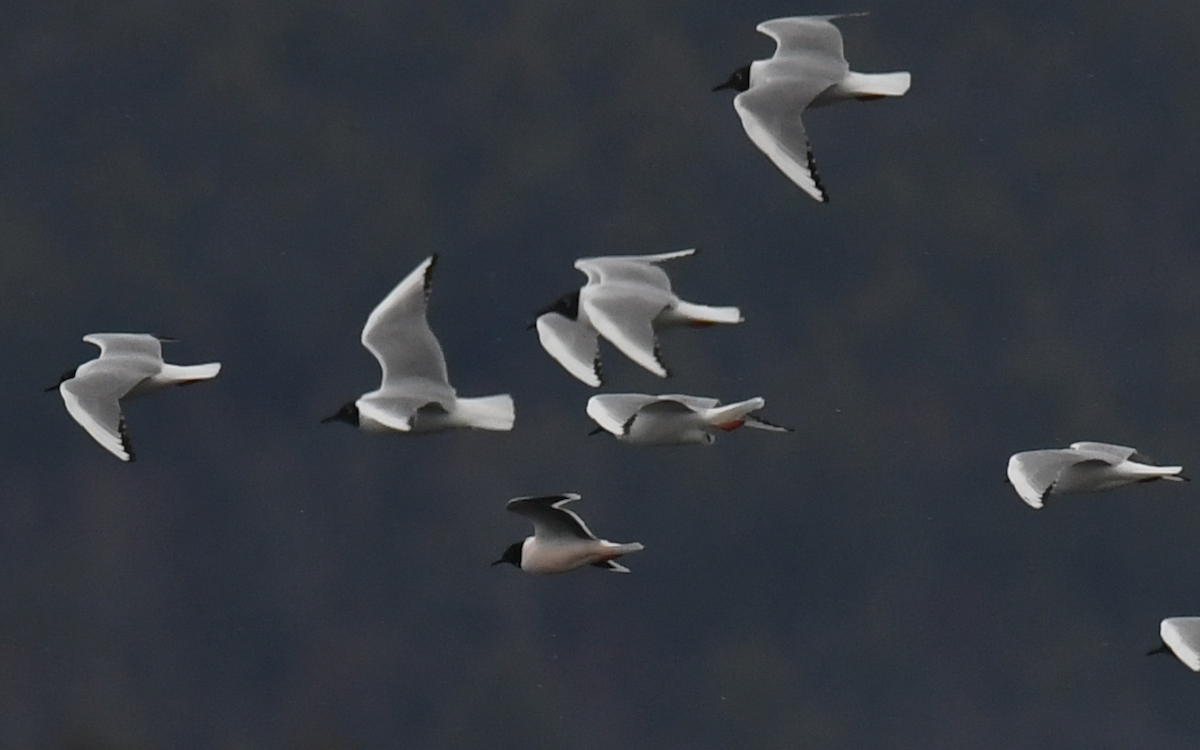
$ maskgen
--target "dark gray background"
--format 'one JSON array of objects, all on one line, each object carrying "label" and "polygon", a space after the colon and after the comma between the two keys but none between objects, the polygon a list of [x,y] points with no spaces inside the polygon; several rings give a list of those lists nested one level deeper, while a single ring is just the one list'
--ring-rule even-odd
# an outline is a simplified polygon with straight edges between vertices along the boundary
[{"label": "dark gray background", "polygon": [[[0,325],[5,352],[0,523],[0,746],[7,748],[597,748],[717,750],[819,748],[1195,748],[1200,734],[1200,680],[1170,658],[1146,659],[1163,616],[1200,614],[1200,486],[1156,484],[1027,508],[1002,479],[1010,453],[1086,439],[1119,442],[1200,472],[1200,261],[1199,7],[1193,2],[882,2],[804,7],[774,2],[603,1],[78,3],[10,2],[0,10]],[[551,361],[525,326],[535,310],[584,280],[570,265],[577,256],[666,251],[695,246],[701,253],[669,266],[677,291],[696,302],[741,305],[744,325],[663,335],[674,379],[662,382],[605,347],[609,389],[766,398],[765,418],[796,427],[792,435],[740,431],[710,447],[642,449],[587,435],[586,388]],[[774,49],[753,26],[774,16],[868,9],[872,15],[840,22],[854,69],[913,72],[906,98],[809,112],[806,121],[832,203],[819,206],[793,185],[746,139],[727,93],[708,92],[735,68]],[[462,394],[513,393],[518,415],[514,432],[380,437],[317,421],[378,382],[378,367],[357,339],[371,308],[428,253],[440,253],[429,314]],[[128,405],[139,463],[125,466],[93,443],[43,387],[96,352],[78,339],[95,330],[173,334],[169,361],[225,363],[217,381]],[[623,577],[590,569],[543,579],[487,564],[529,527],[502,507],[509,496],[580,491],[579,511],[602,537],[646,544]]]}]

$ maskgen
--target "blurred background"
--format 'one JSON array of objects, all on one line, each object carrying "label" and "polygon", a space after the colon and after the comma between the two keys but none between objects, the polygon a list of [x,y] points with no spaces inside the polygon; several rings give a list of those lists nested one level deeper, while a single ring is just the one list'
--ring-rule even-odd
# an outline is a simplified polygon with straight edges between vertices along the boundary
[{"label": "blurred background", "polygon": [[[39,2],[0,7],[0,333],[6,353],[0,486],[0,748],[395,748],[859,749],[1195,748],[1200,734],[1200,679],[1170,657],[1145,658],[1164,616],[1200,615],[1200,487],[1160,483],[1026,507],[1003,479],[1009,454],[1089,439],[1122,443],[1200,474],[1200,211],[1199,5],[1188,2],[888,2],[802,6],[768,2],[492,0],[488,2]],[[578,256],[664,252],[689,247],[701,252],[668,265],[677,292],[694,302],[740,305],[743,325],[664,333],[661,348],[675,376],[663,382],[603,345],[607,390],[767,399],[762,415],[796,433],[732,432],[710,447],[643,448],[588,434],[587,388],[550,360],[526,326],[536,310],[584,281],[571,265]],[[831,203],[813,202],[748,141],[727,92],[709,93],[737,67],[774,51],[754,25],[780,15],[871,11],[839,22],[854,70],[913,72],[907,97],[812,111],[804,118]],[[514,394],[516,430],[386,437],[318,421],[379,382],[378,365],[358,341],[367,314],[423,257],[440,253],[428,314],[461,395]],[[122,464],[85,435],[46,386],[97,352],[79,338],[97,330],[173,335],[168,362],[224,362],[218,380],[126,405],[138,463]],[[575,508],[601,537],[645,543],[624,577],[592,569],[546,578],[488,564],[530,527],[502,506],[512,496],[565,491],[584,495]]]}]

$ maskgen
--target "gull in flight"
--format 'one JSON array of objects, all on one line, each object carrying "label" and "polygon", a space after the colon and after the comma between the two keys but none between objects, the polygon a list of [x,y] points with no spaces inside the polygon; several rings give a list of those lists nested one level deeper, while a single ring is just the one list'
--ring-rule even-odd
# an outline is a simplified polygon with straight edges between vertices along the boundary
[{"label": "gull in flight", "polygon": [[165,363],[162,356],[161,342],[173,340],[148,334],[110,333],[93,333],[83,337],[83,341],[96,345],[100,350],[99,356],[63,374],[58,384],[45,390],[59,390],[70,415],[102,446],[123,461],[132,462],[136,459],[119,402],[171,387],[191,384],[216,377],[221,368],[220,362],[183,366]]},{"label": "gull in flight", "polygon": [[580,289],[567,294],[538,312],[535,324],[543,348],[571,374],[591,386],[598,387],[602,382],[598,338],[602,336],[633,361],[662,378],[669,373],[661,359],[656,334],[658,328],[685,325],[695,327],[740,323],[743,319],[738,307],[715,307],[683,301],[673,292],[669,279],[659,264],[665,261],[695,254],[695,248],[667,253],[638,256],[609,256],[578,259],[573,266],[587,275],[587,283]]},{"label": "gull in flight", "polygon": [[633,393],[595,395],[588,400],[586,411],[599,426],[596,431],[607,431],[623,442],[647,445],[712,444],[718,431],[731,431],[743,426],[778,432],[792,431],[756,417],[751,414],[765,405],[765,399],[758,397],[726,405],[713,398],[674,394],[658,396]]},{"label": "gull in flight", "polygon": [[379,388],[343,405],[338,411],[321,422],[343,421],[369,431],[427,432],[462,427],[501,431],[511,430],[515,417],[513,401],[509,394],[470,398],[460,398],[449,383],[443,352],[426,319],[427,300],[437,255],[433,255],[421,262],[370,314],[361,336],[362,343],[378,360],[382,369],[382,382]]},{"label": "gull in flight", "polygon": [[851,71],[844,55],[841,32],[831,21],[840,15],[777,18],[760,23],[756,30],[774,39],[778,48],[770,59],[755,61],[736,70],[727,81],[713,88],[713,92],[725,89],[735,89],[734,106],[750,139],[789,178],[818,202],[828,202],[828,196],[819,176],[801,116],[804,110],[853,99],[864,100],[903,96],[910,87],[911,75],[907,72],[865,74]]},{"label": "gull in flight", "polygon": [[580,498],[579,494],[565,493],[556,495],[514,498],[507,502],[506,509],[530,519],[534,526],[534,534],[510,545],[493,565],[509,563],[529,573],[542,574],[567,572],[587,565],[603,568],[612,572],[626,573],[630,571],[615,561],[617,557],[645,549],[641,543],[619,544],[597,538],[577,514],[563,506]]},{"label": "gull in flight", "polygon": [[1183,466],[1156,466],[1133,448],[1096,442],[1077,442],[1064,449],[1049,449],[1028,451],[1015,454],[1009,460],[1007,474],[1009,480],[1021,498],[1035,509],[1041,508],[1048,497],[1053,495],[1102,491],[1138,482],[1145,482],[1161,479],[1176,481],[1187,480],[1181,474]]}]

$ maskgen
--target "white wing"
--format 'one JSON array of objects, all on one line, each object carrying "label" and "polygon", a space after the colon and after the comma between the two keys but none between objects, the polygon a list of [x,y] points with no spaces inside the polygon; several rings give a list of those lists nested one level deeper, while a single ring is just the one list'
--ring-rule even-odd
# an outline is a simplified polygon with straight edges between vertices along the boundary
[{"label": "white wing", "polygon": [[426,319],[426,303],[430,287],[432,271],[438,256],[433,255],[423,261],[372,311],[362,332],[361,342],[379,361],[382,371],[381,390],[408,390],[416,383],[428,384],[426,390],[438,394],[437,400],[445,405],[453,401],[454,391],[449,383],[443,352]]},{"label": "white wing", "polygon": [[1160,634],[1163,641],[1182,662],[1192,670],[1200,672],[1200,617],[1178,617],[1163,619],[1160,628]]},{"label": "white wing", "polygon": [[693,255],[697,249],[692,248],[684,250],[658,254],[635,256],[605,256],[577,259],[574,267],[587,275],[589,284],[620,282],[643,284],[670,290],[670,282],[665,272],[656,265],[664,261]]},{"label": "white wing", "polygon": [[132,461],[135,457],[118,400],[132,385],[127,379],[101,372],[92,377],[82,378],[77,377],[63,382],[59,390],[69,414],[102,446],[124,461]]},{"label": "white wing", "polygon": [[83,341],[100,347],[101,357],[119,355],[140,355],[152,358],[162,362],[161,340],[150,334],[106,333],[92,333],[83,337]]},{"label": "white wing", "polygon": [[574,320],[555,312],[549,312],[537,317],[536,324],[539,339],[544,349],[569,372],[578,379],[593,387],[599,387],[602,379],[597,331],[585,322]]},{"label": "white wing", "polygon": [[623,435],[626,423],[644,406],[656,400],[657,397],[644,394],[626,393],[619,394],[602,394],[589,398],[586,409],[587,413],[600,427],[613,434],[619,436]]},{"label": "white wing", "polygon": [[589,285],[582,291],[580,304],[593,328],[629,358],[660,377],[667,377],[668,372],[660,358],[652,322],[668,305],[673,298],[669,293],[647,288],[646,294],[634,293],[624,288],[610,288],[606,285],[593,286]]}]

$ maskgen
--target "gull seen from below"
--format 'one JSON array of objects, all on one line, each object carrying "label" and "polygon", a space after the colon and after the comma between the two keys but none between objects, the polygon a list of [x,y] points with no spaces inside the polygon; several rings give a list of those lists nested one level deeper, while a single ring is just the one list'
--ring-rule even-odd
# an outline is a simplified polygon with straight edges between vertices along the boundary
[{"label": "gull seen from below", "polygon": [[909,72],[868,74],[851,71],[844,55],[841,32],[831,21],[840,15],[777,18],[760,23],[756,29],[775,40],[777,47],[771,59],[755,61],[736,70],[729,79],[711,90],[731,89],[740,92],[734,99],[734,106],[750,139],[791,180],[819,202],[828,202],[828,196],[819,176],[801,116],[804,110],[853,99],[865,100],[903,96],[910,88],[911,77]]},{"label": "gull seen from below", "polygon": [[460,399],[449,383],[443,352],[426,319],[427,300],[437,255],[423,260],[370,314],[361,336],[362,343],[378,360],[382,369],[382,382],[379,388],[343,405],[339,411],[321,422],[343,421],[369,431],[427,432],[462,427],[501,431],[511,430],[515,419],[513,400],[509,394]]},{"label": "gull seen from below", "polygon": [[602,336],[633,361],[662,378],[669,374],[661,359],[656,334],[658,328],[685,325],[695,327],[740,323],[743,319],[738,307],[715,307],[683,301],[673,292],[667,275],[658,264],[668,260],[689,256],[697,252],[693,249],[644,256],[612,256],[581,258],[573,266],[585,274],[588,280],[582,288],[567,294],[537,313],[535,325],[543,348],[571,374],[591,386],[598,387],[602,382],[598,337]]},{"label": "gull seen from below", "polygon": [[58,384],[47,388],[47,392],[58,389],[70,415],[101,445],[123,461],[136,461],[120,402],[171,387],[191,384],[216,377],[222,368],[220,362],[183,366],[165,363],[162,356],[161,342],[173,340],[149,334],[109,333],[94,333],[84,336],[82,340],[100,347],[99,356],[62,375]]},{"label": "gull seen from below", "polygon": [[645,549],[641,543],[619,544],[597,538],[577,514],[563,506],[580,498],[579,494],[565,493],[546,496],[519,497],[507,501],[506,509],[530,519],[534,526],[534,534],[520,542],[512,543],[492,565],[509,563],[529,573],[544,574],[567,572],[588,565],[603,568],[612,572],[629,573],[628,569],[616,562],[614,558]]},{"label": "gull seen from below", "polygon": [[1033,508],[1040,509],[1050,495],[1096,492],[1115,488],[1138,482],[1146,482],[1161,479],[1184,482],[1182,466],[1158,466],[1132,448],[1096,442],[1077,442],[1064,449],[1049,449],[1028,451],[1015,454],[1008,461],[1007,476],[1021,498]]},{"label": "gull seen from below", "polygon": [[1161,646],[1146,653],[1148,655],[1171,652],[1192,671],[1200,672],[1200,617],[1173,617],[1162,620],[1160,626]]},{"label": "gull seen from below", "polygon": [[778,432],[792,432],[789,428],[769,423],[750,414],[765,405],[765,400],[759,397],[724,405],[714,398],[675,394],[657,396],[633,393],[595,395],[589,399],[586,409],[589,416],[601,426],[595,431],[607,431],[623,442],[646,445],[712,444],[718,431],[731,431],[743,426]]}]

